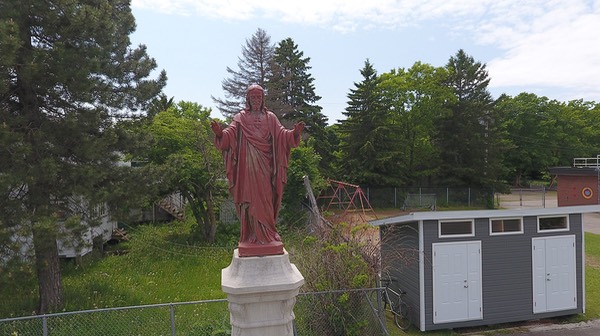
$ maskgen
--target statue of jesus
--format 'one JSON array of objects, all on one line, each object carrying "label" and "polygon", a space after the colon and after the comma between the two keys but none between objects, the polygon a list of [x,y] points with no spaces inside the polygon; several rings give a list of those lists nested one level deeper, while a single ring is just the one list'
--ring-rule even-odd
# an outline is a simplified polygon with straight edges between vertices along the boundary
[{"label": "statue of jesus", "polygon": [[299,145],[304,126],[303,122],[296,123],[291,131],[283,127],[274,113],[266,108],[264,102],[264,89],[260,86],[255,84],[248,87],[246,94],[246,106],[241,112],[235,115],[230,125],[223,129],[217,121],[213,120],[211,126],[215,139],[215,146],[222,151],[225,162],[229,188],[242,226],[238,248],[239,257],[274,255],[283,254],[283,244],[276,228],[276,223],[281,204],[284,186],[286,184],[288,163],[291,149]]}]

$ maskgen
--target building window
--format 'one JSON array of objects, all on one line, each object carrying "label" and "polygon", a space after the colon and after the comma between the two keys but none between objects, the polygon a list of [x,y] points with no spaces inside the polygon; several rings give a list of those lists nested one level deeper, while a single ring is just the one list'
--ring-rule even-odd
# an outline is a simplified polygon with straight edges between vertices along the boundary
[{"label": "building window", "polygon": [[538,217],[538,232],[566,231],[570,230],[569,229],[569,222],[567,216],[554,216],[550,217]]},{"label": "building window", "polygon": [[439,237],[463,237],[474,236],[474,220],[458,220],[454,221],[439,221]]},{"label": "building window", "polygon": [[522,219],[520,218],[507,218],[505,219],[492,219],[490,222],[490,235],[516,234],[522,234],[523,230]]}]

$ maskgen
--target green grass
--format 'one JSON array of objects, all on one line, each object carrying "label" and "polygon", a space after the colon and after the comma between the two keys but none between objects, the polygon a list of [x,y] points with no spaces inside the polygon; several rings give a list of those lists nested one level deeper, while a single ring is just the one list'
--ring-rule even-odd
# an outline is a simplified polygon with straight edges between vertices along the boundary
[{"label": "green grass", "polygon": [[[221,270],[229,265],[233,252],[233,247],[216,247],[187,244],[183,237],[189,236],[191,224],[181,222],[175,222],[170,224],[152,225],[143,225],[127,229],[132,241],[115,246],[128,252],[121,255],[108,255],[101,258],[86,256],[78,263],[72,260],[62,262],[62,279],[65,298],[65,311],[72,311],[112,307],[217,299],[226,298],[221,289],[220,278]],[[0,305],[0,318],[31,315],[36,308],[38,291],[33,268],[23,265],[6,272],[0,272],[0,296],[3,301]]]},{"label": "green grass", "polygon": [[69,267],[65,269],[63,280],[66,296],[66,310],[90,309],[108,307],[216,299],[225,298],[225,294],[221,290],[220,277],[221,269],[226,268],[232,258],[232,249],[228,248],[186,245],[173,238],[189,228],[183,223],[173,223],[168,225],[156,226],[140,226],[130,234],[133,240],[127,254],[109,256],[84,267]]}]

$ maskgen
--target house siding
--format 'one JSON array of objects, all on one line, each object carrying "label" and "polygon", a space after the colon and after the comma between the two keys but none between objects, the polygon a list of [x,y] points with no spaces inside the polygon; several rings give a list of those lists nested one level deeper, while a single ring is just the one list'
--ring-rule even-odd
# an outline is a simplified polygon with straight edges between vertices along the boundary
[{"label": "house siding", "polygon": [[[583,312],[583,305],[582,238],[582,214],[570,214],[569,219],[569,231],[537,233],[537,216],[523,217],[523,233],[518,234],[489,236],[489,218],[477,218],[474,223],[475,233],[474,237],[438,238],[438,220],[423,221],[423,236],[424,252],[423,256],[424,270],[424,285],[425,321],[424,330],[446,329],[520,321],[581,313]],[[483,319],[450,323],[433,324],[433,284],[432,251],[434,243],[463,242],[481,241]],[[532,237],[552,237],[561,235],[575,235],[575,241],[577,297],[577,308],[573,309],[537,314],[533,314],[532,245]],[[410,303],[413,323],[419,321],[419,267],[405,267],[393,274],[399,281],[399,286],[407,292],[406,301]],[[418,225],[414,224],[401,224],[413,229],[393,230],[394,235],[417,235],[416,239],[397,236],[394,240],[399,245],[418,240]],[[386,255],[391,252],[385,243],[382,247],[383,260],[387,259]]]},{"label": "house siding", "polygon": [[397,291],[401,289],[406,293],[402,299],[409,307],[409,314],[412,322],[417,325],[420,318],[420,294],[419,261],[419,249],[418,222],[397,225],[383,226],[380,231],[382,245],[382,255],[387,257],[382,258],[382,267],[384,279],[387,272],[394,280],[390,287]]}]

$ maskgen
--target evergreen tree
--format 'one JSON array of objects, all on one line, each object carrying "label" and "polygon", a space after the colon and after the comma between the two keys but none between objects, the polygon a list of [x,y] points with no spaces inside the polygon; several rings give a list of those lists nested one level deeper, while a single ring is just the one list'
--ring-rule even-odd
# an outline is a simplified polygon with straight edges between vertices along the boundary
[{"label": "evergreen tree", "polygon": [[129,0],[104,0],[58,1],[26,0],[0,2],[0,82],[0,199],[0,228],[4,231],[18,229],[32,236],[40,295],[39,313],[58,310],[64,305],[56,239],[59,238],[59,219],[69,215],[72,210],[69,206],[74,196],[84,197],[89,204],[99,204],[106,201],[118,158],[116,153],[127,145],[114,123],[118,118],[136,113],[146,108],[151,100],[160,93],[166,82],[166,74],[162,71],[157,79],[147,79],[157,64],[147,53],[144,45],[131,49],[129,35],[135,30],[135,21],[131,12]]},{"label": "evergreen tree", "polygon": [[273,71],[274,45],[272,45],[270,36],[262,29],[258,28],[251,38],[246,40],[245,44],[242,48],[242,57],[238,57],[238,70],[236,71],[227,66],[226,71],[232,76],[223,80],[222,86],[226,99],[212,97],[221,113],[226,117],[231,117],[239,112],[245,105],[246,90],[250,84],[257,84],[264,88],[267,95],[265,98],[265,103],[267,107],[272,108],[271,103],[276,103],[276,99],[272,99],[268,83],[272,75]]},{"label": "evergreen tree", "polygon": [[446,84],[453,91],[454,99],[448,101],[445,113],[439,117],[436,141],[441,158],[440,175],[440,183],[450,186],[468,186],[475,187],[490,186],[498,177],[502,168],[499,162],[501,156],[496,153],[502,149],[499,141],[500,137],[498,131],[499,122],[494,109],[494,102],[487,88],[490,80],[485,65],[474,61],[473,57],[466,54],[463,50],[459,50],[455,56],[451,57],[446,66],[448,77]]},{"label": "evergreen tree", "polygon": [[304,53],[298,50],[298,47],[290,37],[281,41],[275,49],[274,68],[273,77],[269,83],[272,97],[278,101],[276,110],[283,111],[283,121],[293,122],[304,121],[306,125],[305,129],[314,139],[313,145],[316,152],[321,158],[319,165],[321,172],[327,175],[331,174],[331,165],[334,160],[332,144],[326,133],[327,119],[321,112],[322,108],[316,103],[322,98],[315,93],[314,79],[310,73],[310,57],[304,57]]},{"label": "evergreen tree", "polygon": [[340,122],[339,129],[340,138],[339,153],[339,169],[342,176],[347,182],[364,185],[373,186],[393,185],[398,182],[394,177],[394,172],[389,164],[393,155],[394,141],[389,123],[389,116],[388,109],[383,103],[378,87],[380,80],[370,61],[366,59],[364,67],[360,70],[363,80],[359,83],[355,83],[355,88],[350,90],[348,106],[343,114],[348,118]]}]

